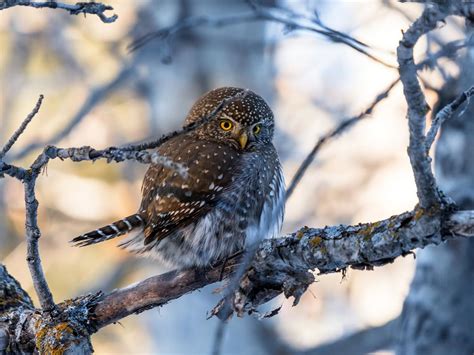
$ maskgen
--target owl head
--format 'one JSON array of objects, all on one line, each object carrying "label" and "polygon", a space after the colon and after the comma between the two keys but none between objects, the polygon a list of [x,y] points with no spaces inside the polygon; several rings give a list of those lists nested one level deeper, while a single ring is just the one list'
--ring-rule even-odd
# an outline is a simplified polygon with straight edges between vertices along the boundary
[{"label": "owl head", "polygon": [[[271,144],[274,130],[274,116],[268,104],[258,95],[248,89],[247,94],[225,106],[216,116],[207,123],[197,128],[195,133],[201,139],[217,141],[233,146],[237,149],[242,151],[253,150],[262,145]],[[245,90],[241,88],[228,87],[224,87],[210,91],[200,98],[192,107],[185,121],[185,126],[199,120],[211,114],[219,105],[223,100],[231,98]]]}]

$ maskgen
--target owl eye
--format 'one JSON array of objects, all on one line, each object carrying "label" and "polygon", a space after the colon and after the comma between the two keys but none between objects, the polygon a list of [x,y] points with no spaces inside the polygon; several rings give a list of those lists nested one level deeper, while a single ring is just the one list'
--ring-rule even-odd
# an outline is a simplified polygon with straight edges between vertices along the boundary
[{"label": "owl eye", "polygon": [[253,134],[255,135],[259,134],[261,130],[261,126],[259,125],[255,125],[253,128]]},{"label": "owl eye", "polygon": [[224,130],[224,131],[228,131],[232,129],[233,125],[231,121],[227,120],[222,120],[220,123],[220,128]]}]

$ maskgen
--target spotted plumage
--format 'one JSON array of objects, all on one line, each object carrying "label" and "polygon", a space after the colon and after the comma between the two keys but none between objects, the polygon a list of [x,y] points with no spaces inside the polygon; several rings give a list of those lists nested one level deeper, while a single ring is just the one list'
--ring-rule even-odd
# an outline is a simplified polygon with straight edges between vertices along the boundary
[{"label": "spotted plumage", "polygon": [[[176,136],[163,144],[157,149],[158,153],[186,166],[189,172],[185,178],[172,169],[155,164],[151,165],[146,173],[142,188],[143,198],[138,213],[76,238],[72,241],[81,246],[93,244],[131,232],[129,237],[119,245],[131,251],[156,257],[166,264],[181,268],[213,264],[264,238],[276,236],[282,224],[284,205],[284,181],[278,157],[272,142],[274,127],[274,119],[270,108],[260,96],[248,91],[242,98],[232,101],[208,122],[185,134]],[[222,101],[243,92],[243,89],[226,87],[211,91],[197,101],[186,118],[185,125],[209,116]]]}]

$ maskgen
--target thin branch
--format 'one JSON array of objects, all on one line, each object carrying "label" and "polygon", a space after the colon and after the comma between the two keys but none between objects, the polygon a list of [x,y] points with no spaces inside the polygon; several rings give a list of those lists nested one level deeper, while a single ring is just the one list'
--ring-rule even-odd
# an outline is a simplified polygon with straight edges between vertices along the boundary
[{"label": "thin branch", "polygon": [[308,168],[321,148],[323,147],[326,142],[342,133],[359,121],[367,117],[371,114],[375,107],[384,99],[388,96],[390,92],[399,81],[399,77],[391,83],[384,91],[380,93],[370,105],[362,112],[358,115],[341,122],[338,126],[326,134],[319,138],[316,144],[301,164],[290,183],[286,193],[287,201],[292,194]]},{"label": "thin branch", "polygon": [[395,342],[400,320],[398,317],[382,325],[361,330],[338,339],[334,341],[323,344],[313,348],[302,351],[296,351],[292,353],[295,355],[327,355],[340,354],[363,355],[375,352],[376,351],[390,349]]},{"label": "thin branch", "polygon": [[228,321],[222,320],[221,319],[218,323],[216,331],[214,337],[212,352],[211,354],[214,355],[220,355],[222,352],[223,345],[224,343],[224,339],[229,320]]},{"label": "thin branch", "polygon": [[158,139],[147,142],[122,146],[120,149],[123,151],[136,151],[156,148],[167,141],[175,137],[189,132],[195,130],[195,129],[204,125],[214,118],[231,103],[240,100],[244,98],[249,94],[249,90],[245,89],[232,96],[221,101],[217,107],[210,113],[206,116],[185,126],[180,130],[175,131],[164,135]]},{"label": "thin branch", "polygon": [[465,102],[469,103],[471,96],[474,96],[474,85],[471,88],[465,91],[458,97],[454,101],[447,105],[438,112],[435,117],[427,134],[426,139],[425,146],[426,154],[428,154],[434,141],[438,131],[442,124],[451,117],[458,108]]},{"label": "thin branch", "polygon": [[[43,152],[37,160],[53,158],[70,159],[74,161],[93,160],[100,158],[104,158],[110,161],[136,160],[136,161],[147,164],[151,162],[152,153],[142,152],[145,150],[156,148],[170,139],[189,132],[207,123],[221,112],[226,107],[234,101],[242,99],[248,94],[248,90],[243,90],[235,95],[224,100],[208,115],[176,131],[164,135],[158,139],[142,143],[125,145],[121,147],[112,147],[101,150],[97,150],[88,146],[77,148],[58,148],[51,145],[46,147]],[[98,89],[91,94],[84,105],[67,127],[50,139],[51,143],[58,141],[66,136],[82,119],[101,98],[120,82],[122,82],[132,71],[131,67],[125,67],[116,78],[106,85]],[[180,171],[180,174],[185,174],[182,169],[186,167],[154,154],[153,156],[156,162],[176,170]],[[32,144],[13,157],[13,159],[21,159],[35,149],[44,146],[44,142]],[[1,172],[1,160],[0,162],[0,174]]]},{"label": "thin branch", "polygon": [[251,11],[235,15],[230,15],[218,17],[200,16],[194,16],[183,19],[179,21],[174,25],[150,32],[134,41],[127,48],[131,51],[135,51],[153,40],[169,41],[170,38],[182,32],[198,27],[220,27],[252,22],[265,21],[278,23],[284,25],[287,31],[302,30],[316,33],[323,36],[332,42],[344,44],[375,61],[387,67],[394,68],[396,67],[377,57],[369,52],[370,47],[366,44],[348,35],[325,26],[321,22],[317,17],[309,18],[295,13],[290,10],[267,6],[252,4]]},{"label": "thin branch", "polygon": [[90,111],[108,95],[115,90],[131,76],[134,72],[134,63],[125,64],[115,77],[111,80],[103,85],[98,87],[91,91],[78,111],[70,120],[67,125],[58,132],[51,138],[46,141],[38,141],[30,144],[12,156],[12,160],[18,160],[23,158],[35,150],[46,146],[47,145],[52,145],[56,144],[70,133],[86,116]]},{"label": "thin branch", "polygon": [[429,53],[423,61],[416,65],[418,70],[427,68],[432,69],[438,66],[439,68],[438,61],[441,57],[442,58],[456,59],[456,55],[459,50],[465,48],[472,48],[474,45],[474,38],[470,38],[465,40],[455,40],[447,43],[442,46],[439,50],[434,53]]},{"label": "thin branch", "polygon": [[[287,190],[286,196],[287,201],[292,194],[320,150],[326,143],[346,130],[361,120],[368,117],[379,102],[386,98],[395,85],[401,80],[398,78],[387,87],[383,92],[378,95],[367,109],[360,114],[344,121],[332,130],[318,139],[314,147],[303,161],[292,179]],[[472,46],[473,44],[472,40],[464,41],[460,41],[456,40],[448,43],[442,48],[435,53],[427,57],[416,65],[416,70],[422,70],[426,68],[432,68],[438,59],[446,57],[448,58],[452,58],[458,50]]]},{"label": "thin branch", "polygon": [[108,10],[113,10],[112,6],[101,4],[103,3],[91,2],[78,2],[75,4],[67,4],[54,1],[37,2],[29,0],[5,0],[0,3],[0,10],[7,9],[16,6],[26,6],[36,8],[41,8],[62,9],[69,12],[72,15],[87,14],[96,15],[105,23],[113,23],[118,17],[118,15],[107,16],[103,13]]},{"label": "thin branch", "polygon": [[0,159],[2,159],[15,143],[19,137],[24,131],[28,125],[32,120],[38,112],[41,106],[44,96],[40,95],[34,108],[31,112],[25,119],[20,126],[14,133],[5,145],[0,152]]},{"label": "thin branch", "polygon": [[[38,241],[41,235],[37,220],[38,201],[35,196],[35,184],[37,178],[50,159],[58,158],[76,161],[93,160],[104,158],[111,161],[135,160],[144,163],[156,163],[175,169],[185,177],[187,173],[186,167],[160,155],[156,152],[151,153],[142,150],[157,147],[173,137],[190,131],[208,122],[217,115],[232,102],[243,98],[248,94],[249,90],[243,90],[233,96],[224,100],[209,114],[178,131],[165,136],[154,142],[136,145],[129,145],[123,148],[116,148],[112,147],[105,150],[96,150],[90,147],[61,149],[53,146],[46,147],[33,163],[28,170],[10,165],[0,160],[0,174],[6,174],[23,181],[25,192],[26,218],[25,224],[27,245],[27,259],[34,286],[42,307],[44,311],[48,312],[55,309],[55,304],[45,278],[40,259]],[[15,136],[15,141],[23,132],[27,124],[23,123]],[[9,148],[15,143],[13,141]]]},{"label": "thin branch", "polygon": [[47,312],[54,310],[55,306],[54,300],[45,278],[41,263],[38,241],[41,235],[37,220],[38,202],[35,196],[35,185],[37,174],[29,173],[24,181],[26,216],[25,225],[27,248],[27,259],[28,265],[36,293],[38,296],[42,309]]},{"label": "thin branch", "polygon": [[4,178],[4,174],[17,179],[21,181],[25,178],[27,174],[27,170],[13,165],[8,164],[0,160],[0,178]]},{"label": "thin branch", "polygon": [[181,163],[177,163],[170,159],[155,152],[150,152],[139,150],[132,151],[114,147],[107,148],[103,150],[97,150],[89,146],[87,146],[76,148],[60,148],[53,146],[47,146],[44,150],[38,157],[32,165],[32,169],[41,169],[48,163],[50,159],[54,159],[58,158],[62,160],[69,159],[75,162],[86,161],[94,161],[100,159],[106,159],[108,163],[112,161],[119,162],[127,160],[131,160],[146,164],[154,163],[176,171],[185,179],[187,176],[187,167]]}]

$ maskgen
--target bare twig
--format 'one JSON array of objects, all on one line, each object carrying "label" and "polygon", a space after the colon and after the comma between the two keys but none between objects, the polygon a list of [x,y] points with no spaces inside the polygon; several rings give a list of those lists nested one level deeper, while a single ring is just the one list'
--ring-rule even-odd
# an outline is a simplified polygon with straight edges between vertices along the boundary
[{"label": "bare twig", "polygon": [[396,341],[396,336],[400,321],[398,317],[382,325],[361,330],[349,335],[340,338],[332,342],[325,343],[314,348],[301,351],[296,351],[292,353],[295,355],[327,355],[340,354],[363,355],[371,353],[380,350],[390,349]]},{"label": "bare twig", "polygon": [[[190,131],[208,122],[217,115],[229,104],[244,97],[248,94],[248,90],[243,90],[233,96],[224,100],[208,115],[185,127],[181,130],[162,137],[158,140],[150,143],[135,145],[129,145],[121,149],[113,147],[103,150],[96,150],[90,147],[61,149],[53,146],[46,147],[33,163],[28,170],[7,164],[0,159],[0,174],[7,174],[22,181],[25,189],[26,219],[27,259],[34,286],[42,307],[44,311],[51,311],[56,307],[45,278],[40,259],[38,243],[41,234],[37,221],[37,213],[38,203],[35,197],[35,183],[37,178],[50,159],[58,158],[65,159],[70,159],[74,161],[94,160],[102,158],[112,161],[134,160],[144,163],[157,163],[177,170],[181,175],[186,176],[186,167],[158,154],[157,152],[151,153],[142,150],[157,147],[173,137]],[[13,142],[7,144],[8,150],[23,132],[27,124],[32,118],[28,117],[14,136]]]},{"label": "bare twig", "polygon": [[[210,114],[197,121],[178,130],[162,136],[158,139],[146,142],[135,144],[129,144],[119,148],[115,147],[111,147],[103,150],[96,150],[90,147],[72,148],[57,148],[51,145],[46,147],[43,152],[43,158],[53,158],[70,159],[74,161],[93,160],[100,158],[104,158],[111,161],[135,160],[147,164],[151,162],[150,158],[152,153],[142,152],[145,150],[156,148],[170,139],[182,134],[187,133],[208,122],[219,114],[228,105],[233,102],[243,98],[248,94],[248,90],[243,90],[235,95],[222,101]],[[132,67],[127,65],[117,76],[114,80],[93,92],[86,101],[80,110],[66,127],[49,140],[50,144],[53,144],[66,136],[77,125],[96,103],[100,101],[110,90],[116,86],[132,73]],[[42,147],[47,143],[40,142],[31,144],[14,156],[13,159],[21,159],[35,149]],[[183,173],[182,164],[177,164],[155,154],[154,158],[156,162],[180,171]]]},{"label": "bare twig", "polygon": [[471,88],[465,91],[458,97],[454,101],[447,105],[438,112],[435,117],[427,134],[426,139],[425,146],[426,154],[428,155],[432,145],[434,141],[438,131],[442,124],[451,117],[458,108],[465,102],[469,103],[471,96],[474,96],[474,85]]},{"label": "bare twig", "polygon": [[21,181],[24,179],[27,174],[27,170],[13,165],[8,164],[0,160],[0,178],[4,178],[4,174],[17,179]]},{"label": "bare twig", "polygon": [[443,57],[451,59],[456,59],[456,55],[460,49],[468,47],[473,47],[474,43],[474,37],[466,40],[455,40],[447,43],[442,46],[439,50],[434,53],[428,54],[424,60],[417,65],[418,70],[426,68],[434,69],[438,64],[438,60]]},{"label": "bare twig", "polygon": [[103,13],[108,10],[113,10],[112,6],[101,4],[103,3],[91,2],[78,2],[75,4],[68,4],[55,1],[51,1],[37,2],[29,0],[5,0],[0,3],[0,10],[7,9],[16,6],[26,6],[36,8],[41,8],[62,9],[68,11],[72,15],[87,14],[96,15],[105,23],[113,23],[118,17],[118,15],[107,16]]},{"label": "bare twig", "polygon": [[86,116],[92,109],[108,95],[119,87],[134,73],[134,63],[125,64],[115,77],[107,83],[92,90],[78,111],[71,119],[65,127],[64,127],[51,138],[46,141],[38,141],[30,144],[21,150],[12,155],[12,160],[22,159],[36,149],[41,149],[48,145],[52,145],[56,144],[70,133]]},{"label": "bare twig", "polygon": [[[400,80],[400,77],[393,82],[381,93],[377,96],[367,109],[358,115],[344,121],[332,130],[318,139],[318,140],[314,147],[303,161],[292,179],[287,190],[286,195],[287,200],[291,196],[312,162],[321,148],[331,139],[337,136],[361,120],[368,117],[376,106],[384,99],[385,99],[393,88]],[[426,68],[432,68],[438,59],[445,57],[452,58],[457,51],[468,46],[472,46],[472,41],[457,41],[448,42],[445,46],[435,53],[427,57],[416,65],[416,70],[422,70]]]},{"label": "bare twig", "polygon": [[214,355],[220,355],[222,352],[223,345],[224,343],[224,339],[228,323],[230,321],[220,320],[218,323],[216,331],[214,337],[212,352],[211,354]]},{"label": "bare twig", "polygon": [[44,150],[33,163],[32,168],[36,169],[40,169],[46,165],[50,159],[58,158],[62,160],[69,159],[75,162],[86,161],[94,161],[100,159],[106,159],[108,163],[112,161],[119,162],[127,160],[131,160],[146,164],[154,163],[176,171],[185,179],[187,176],[187,167],[181,163],[177,163],[170,159],[161,155],[156,152],[150,152],[139,150],[124,150],[120,148],[112,147],[101,150],[97,150],[89,146],[87,146],[76,148],[60,148],[52,146],[48,146]]},{"label": "bare twig", "polygon": [[357,122],[365,118],[372,113],[373,109],[384,99],[385,99],[393,88],[399,81],[401,79],[396,79],[382,92],[374,100],[365,110],[358,115],[343,121],[335,128],[326,134],[319,138],[317,142],[311,151],[304,160],[293,177],[286,192],[287,201],[292,194],[308,168],[323,145],[332,138],[336,137],[345,131]]},{"label": "bare twig", "polygon": [[201,16],[192,16],[179,21],[175,24],[149,33],[137,39],[128,46],[129,51],[134,51],[145,45],[152,40],[159,40],[168,41],[171,37],[175,36],[179,33],[198,27],[220,27],[251,22],[266,21],[278,23],[286,26],[286,30],[303,30],[319,34],[331,41],[335,43],[341,43],[348,46],[365,55],[378,63],[391,68],[396,67],[379,58],[369,52],[370,47],[366,44],[348,35],[330,28],[322,24],[318,18],[308,18],[304,16],[296,14],[290,10],[267,6],[252,4],[250,9],[253,11],[240,14],[217,17]]},{"label": "bare twig", "polygon": [[41,235],[40,230],[38,226],[37,219],[38,202],[35,196],[35,185],[37,174],[33,173],[29,173],[24,181],[25,197],[26,215],[25,226],[27,246],[27,261],[32,278],[35,290],[38,296],[42,309],[47,312],[52,311],[55,307],[54,300],[45,278],[41,263],[39,251],[38,241]]},{"label": "bare twig", "polygon": [[210,113],[206,116],[185,126],[180,130],[175,131],[168,134],[164,135],[158,139],[147,142],[135,144],[126,145],[120,148],[122,150],[125,152],[130,151],[135,151],[148,149],[152,149],[157,147],[174,137],[187,133],[194,130],[199,127],[207,123],[214,118],[231,103],[240,100],[244,98],[248,95],[249,91],[245,89],[232,96],[221,101],[217,107]]},{"label": "bare twig", "polygon": [[32,120],[38,112],[41,106],[44,96],[40,95],[34,108],[31,112],[25,119],[20,126],[14,133],[5,145],[0,152],[0,159],[2,159],[15,143],[19,137],[24,131],[28,125]]}]

